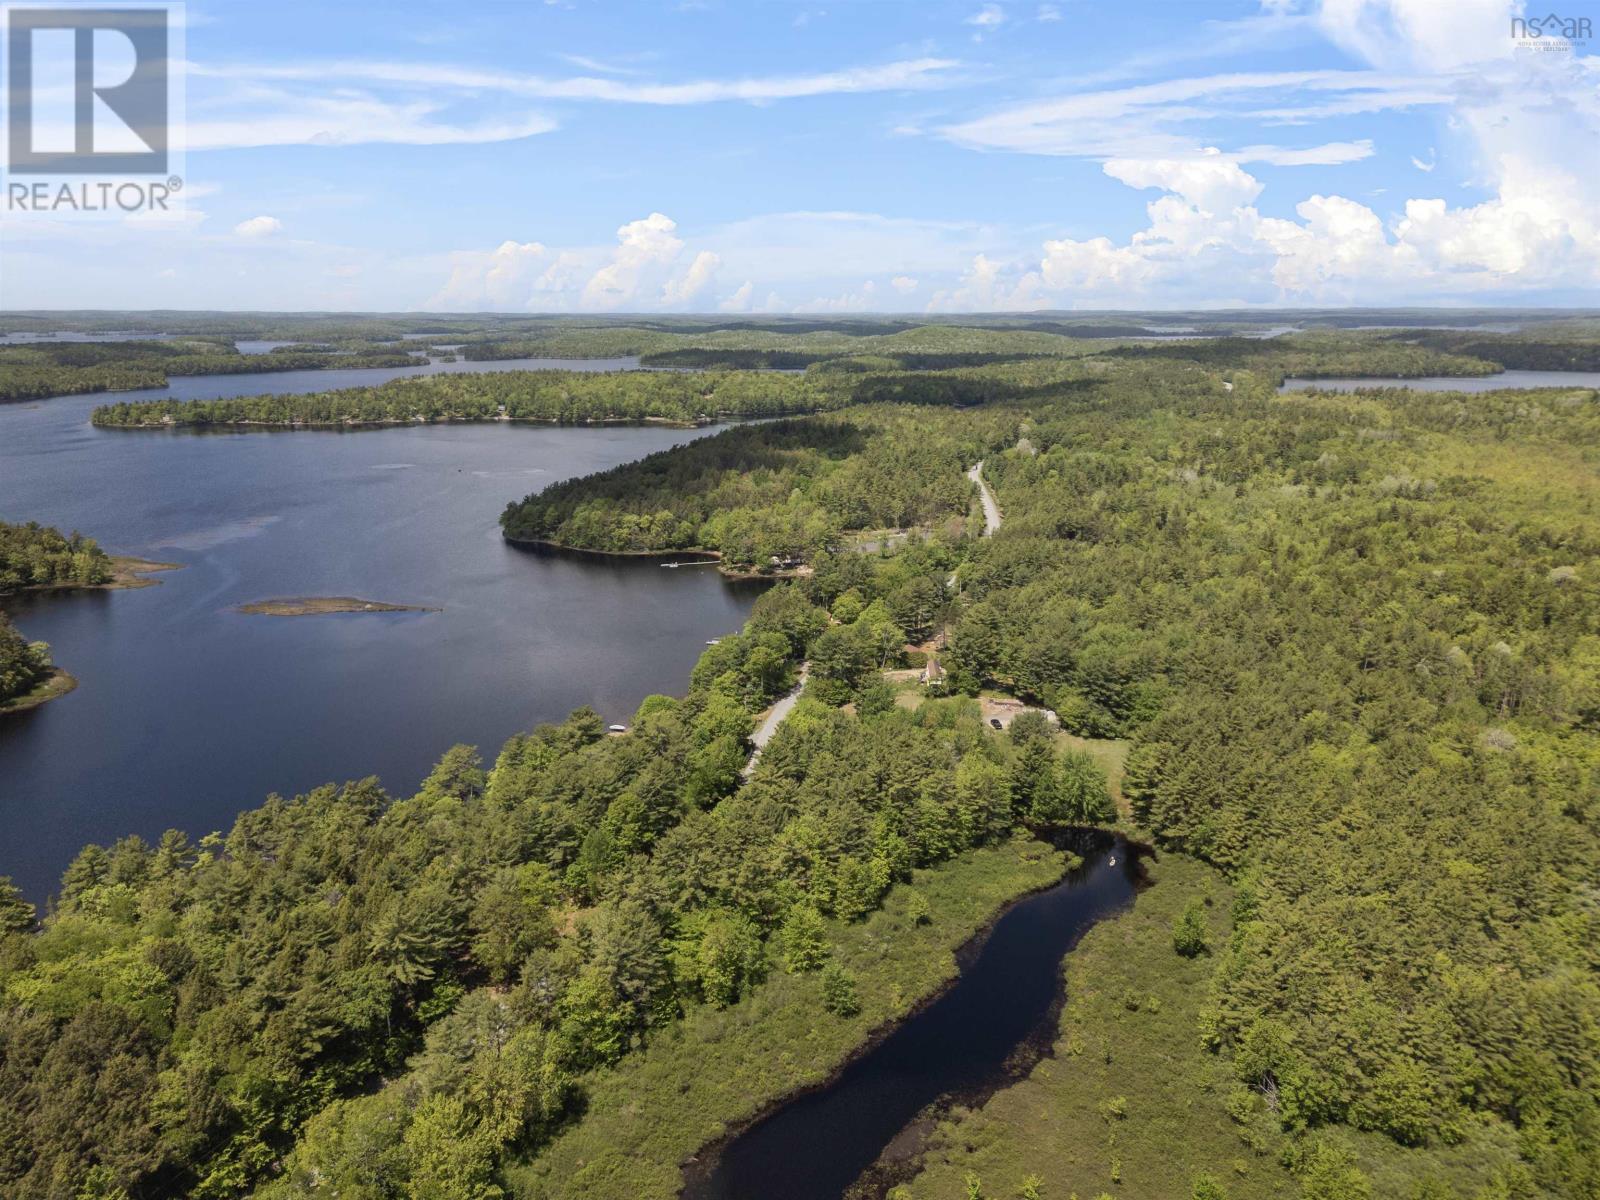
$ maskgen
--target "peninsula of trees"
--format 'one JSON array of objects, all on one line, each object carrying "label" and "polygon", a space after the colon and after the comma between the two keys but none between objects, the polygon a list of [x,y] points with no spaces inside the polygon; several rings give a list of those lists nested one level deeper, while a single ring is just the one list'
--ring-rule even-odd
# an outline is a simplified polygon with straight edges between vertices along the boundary
[{"label": "peninsula of trees", "polygon": [[727,568],[810,562],[852,530],[936,526],[953,518],[959,529],[971,504],[971,488],[961,472],[991,438],[1001,438],[1014,418],[998,412],[989,419],[917,408],[879,406],[833,417],[744,427],[596,475],[558,484],[507,508],[501,519],[506,536],[513,541],[539,541],[618,554],[696,549],[719,552]]},{"label": "peninsula of trees", "polygon": [[0,595],[32,588],[97,586],[113,580],[114,562],[95,542],[76,533],[64,535],[57,529],[36,523],[12,524],[0,520]]},{"label": "peninsula of trees", "polygon": [[24,638],[4,612],[0,612],[0,714],[51,697],[44,691],[56,676],[50,658],[48,644],[41,642],[30,642]]},{"label": "peninsula of trees", "polygon": [[[34,523],[15,525],[0,521],[0,600],[8,593],[41,588],[103,585],[113,578],[113,561],[91,540],[75,534],[66,537],[57,530]],[[53,668],[47,644],[25,640],[5,613],[0,611],[0,713],[46,700],[70,690],[71,678]]]},{"label": "peninsula of trees", "polygon": [[154,401],[110,404],[95,409],[91,420],[98,426],[122,428],[162,428],[175,426],[352,427],[459,421],[523,421],[573,423],[658,421],[689,425],[731,417],[765,417],[837,407],[850,401],[849,389],[831,380],[754,372],[722,372],[703,375],[672,372],[627,372],[509,371],[492,373],[443,374],[394,380],[376,387],[347,389],[308,395],[270,395],[208,401]]}]

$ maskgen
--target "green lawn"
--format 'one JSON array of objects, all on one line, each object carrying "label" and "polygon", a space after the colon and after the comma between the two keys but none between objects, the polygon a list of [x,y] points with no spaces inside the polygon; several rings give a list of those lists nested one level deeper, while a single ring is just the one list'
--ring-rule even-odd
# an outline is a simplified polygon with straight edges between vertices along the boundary
[{"label": "green lawn", "polygon": [[1121,790],[1124,768],[1130,744],[1127,740],[1087,738],[1061,731],[1057,736],[1058,743],[1072,750],[1088,753],[1106,774],[1109,790],[1120,811],[1126,816],[1127,808]]}]

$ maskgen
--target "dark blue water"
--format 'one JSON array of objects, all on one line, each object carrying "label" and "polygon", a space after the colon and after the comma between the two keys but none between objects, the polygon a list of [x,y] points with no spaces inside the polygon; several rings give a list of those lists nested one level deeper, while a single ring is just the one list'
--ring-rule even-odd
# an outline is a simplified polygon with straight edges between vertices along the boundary
[{"label": "dark blue water", "polygon": [[[529,553],[503,543],[496,521],[505,504],[553,481],[610,467],[711,432],[643,427],[562,428],[504,423],[340,432],[203,433],[95,430],[86,419],[100,396],[0,406],[0,518],[82,530],[113,551],[186,564],[147,589],[12,597],[4,604],[26,636],[51,643],[55,661],[79,678],[78,690],[29,712],[0,718],[0,864],[36,900],[55,888],[62,867],[84,843],[178,827],[195,834],[228,827],[239,810],[319,783],[376,774],[399,794],[414,788],[442,751],[457,741],[481,745],[490,757],[511,733],[590,703],[609,721],[625,721],[647,693],[681,693],[706,640],[739,628],[760,586],[727,583],[714,570],[663,570],[651,561],[582,559]],[[169,393],[187,397],[312,390],[417,372],[360,369],[178,379]],[[442,608],[441,612],[276,618],[238,614],[239,603],[294,595],[341,595]]]},{"label": "dark blue water", "polygon": [[1084,864],[1052,888],[1022,900],[1007,911],[963,967],[957,983],[932,1004],[906,1021],[823,1089],[797,1097],[688,1170],[683,1200],[838,1200],[920,1113],[937,1101],[980,1102],[1030,1067],[1055,1039],[1062,959],[1087,929],[1132,901],[1140,876],[1134,854],[1119,836],[1084,830],[1065,844],[1084,857]]}]

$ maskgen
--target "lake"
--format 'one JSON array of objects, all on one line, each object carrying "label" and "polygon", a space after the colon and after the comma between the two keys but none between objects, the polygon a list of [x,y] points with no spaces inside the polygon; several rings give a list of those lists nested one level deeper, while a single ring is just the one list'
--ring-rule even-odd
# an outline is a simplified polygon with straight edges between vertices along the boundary
[{"label": "lake", "polygon": [[[523,551],[502,541],[496,520],[506,503],[561,478],[602,470],[705,435],[713,428],[457,424],[350,432],[207,433],[95,430],[87,417],[103,394],[0,406],[0,518],[81,530],[112,551],[186,564],[147,589],[10,597],[4,604],[26,637],[50,642],[55,661],[79,678],[78,690],[29,712],[0,718],[0,866],[36,901],[56,887],[61,870],[83,844],[178,827],[196,835],[228,827],[239,810],[326,782],[377,774],[396,794],[411,792],[441,753],[456,741],[480,745],[490,759],[507,736],[590,703],[609,722],[626,720],[650,692],[681,694],[705,641],[739,628],[762,585],[726,581],[712,569],[666,571],[650,560],[580,558]],[[371,369],[176,378],[171,389],[120,395],[193,398],[328,389],[421,372]],[[232,609],[256,599],[301,595],[342,595],[443,611],[294,617],[245,616]],[[558,366],[614,370],[632,360],[531,361],[467,365],[476,370]]]},{"label": "lake", "polygon": [[297,342],[277,340],[241,339],[234,342],[234,347],[240,354],[251,355],[265,354],[279,348],[296,346]]},{"label": "lake", "polygon": [[1524,370],[1508,370],[1497,375],[1466,377],[1446,377],[1442,376],[1410,378],[1386,377],[1357,377],[1316,379],[1286,378],[1279,391],[1285,392],[1315,389],[1347,392],[1361,389],[1380,388],[1408,388],[1416,390],[1478,392],[1517,388],[1572,387],[1600,388],[1600,372]]},{"label": "lake", "polygon": [[58,343],[112,342],[165,339],[172,335],[165,333],[126,331],[88,332],[60,331],[34,332],[30,331],[0,332],[0,345],[22,345]]},{"label": "lake", "polygon": [[1030,1070],[1055,1042],[1062,991],[1061,961],[1086,930],[1131,902],[1141,879],[1137,848],[1102,830],[1065,831],[1060,843],[1083,857],[1083,864],[1050,888],[1013,904],[984,939],[957,956],[962,971],[952,987],[841,1071],[831,1084],[793,1099],[687,1168],[682,1200],[836,1200],[875,1163],[873,1184],[863,1194],[880,1195],[895,1171],[878,1160],[889,1143],[907,1141],[913,1157],[918,1139],[896,1137],[935,1104],[978,1104]]}]

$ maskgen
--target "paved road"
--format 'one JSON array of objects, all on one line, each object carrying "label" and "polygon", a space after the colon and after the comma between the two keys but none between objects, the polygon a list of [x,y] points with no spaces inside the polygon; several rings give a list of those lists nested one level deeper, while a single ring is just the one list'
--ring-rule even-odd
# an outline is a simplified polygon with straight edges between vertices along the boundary
[{"label": "paved road", "polygon": [[[966,472],[966,477],[978,486],[985,519],[984,536],[990,536],[999,528],[1002,519],[999,508],[981,474],[983,460],[979,460],[975,465]],[[957,572],[952,571],[948,577],[947,586],[952,590],[957,587]]]},{"label": "paved road", "polygon": [[797,703],[805,687],[809,671],[809,662],[802,662],[799,671],[799,678],[796,686],[773,706],[765,718],[751,736],[750,740],[754,748],[742,772],[747,778],[753,770],[763,750],[781,724]]},{"label": "paved road", "polygon": [[1000,510],[981,473],[983,461],[979,460],[967,473],[967,477],[979,487],[985,522],[984,534],[991,537],[1000,527],[1002,518]]}]

